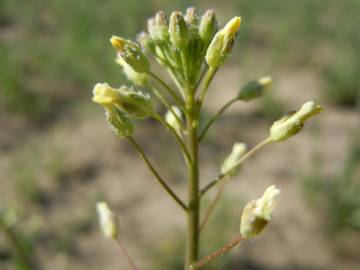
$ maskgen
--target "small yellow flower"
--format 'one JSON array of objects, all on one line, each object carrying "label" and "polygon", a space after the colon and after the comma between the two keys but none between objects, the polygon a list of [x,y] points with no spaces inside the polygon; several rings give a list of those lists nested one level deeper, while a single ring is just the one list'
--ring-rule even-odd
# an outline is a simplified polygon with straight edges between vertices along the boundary
[{"label": "small yellow flower", "polygon": [[245,238],[251,238],[256,236],[260,234],[267,225],[271,219],[276,203],[275,198],[280,194],[280,190],[273,185],[268,187],[261,198],[250,202],[244,207],[243,213],[241,218],[240,231],[241,235]]},{"label": "small yellow flower", "polygon": [[118,237],[119,233],[118,219],[116,215],[109,209],[108,205],[104,202],[99,202],[96,204],[96,208],[99,220],[100,227],[105,237],[112,239],[116,239]]},{"label": "small yellow flower", "polygon": [[230,38],[234,38],[237,32],[240,27],[241,23],[241,17],[237,16],[235,17],[229,21],[221,31],[222,33]]},{"label": "small yellow flower", "polygon": [[153,105],[149,95],[125,86],[122,86],[118,89],[113,88],[106,83],[99,83],[95,85],[93,92],[93,101],[104,106],[107,111],[113,111],[117,109],[133,117],[138,118],[144,118],[148,117],[152,115],[154,111]]}]

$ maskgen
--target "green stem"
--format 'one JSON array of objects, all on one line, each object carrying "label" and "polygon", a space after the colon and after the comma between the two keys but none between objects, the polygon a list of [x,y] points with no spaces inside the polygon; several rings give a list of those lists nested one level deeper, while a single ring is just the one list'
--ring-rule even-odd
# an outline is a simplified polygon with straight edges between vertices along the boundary
[{"label": "green stem", "polygon": [[176,113],[173,108],[168,102],[166,99],[157,89],[149,87],[151,90],[163,104],[174,116],[177,121],[180,125],[182,129],[185,129],[183,122]]},{"label": "green stem", "polygon": [[184,110],[184,108],[183,104],[181,100],[178,96],[173,89],[166,84],[162,79],[155,74],[151,72],[148,73],[148,74],[161,84],[168,92],[174,99],[178,106],[183,110]]},{"label": "green stem", "polygon": [[239,100],[238,99],[237,96],[229,101],[224,105],[223,106],[208,122],[201,133],[198,140],[201,141],[205,135],[207,131],[215,120],[220,116],[221,116],[224,111],[234,103]]},{"label": "green stem", "polygon": [[229,176],[232,170],[236,167],[240,166],[245,160],[249,158],[263,147],[268,144],[272,142],[271,138],[268,138],[262,141],[251,149],[245,154],[241,157],[235,166],[229,171],[219,175],[212,181],[203,188],[200,192],[200,196],[202,196],[213,187],[224,180],[225,178]]},{"label": "green stem", "polygon": [[216,73],[217,69],[218,68],[210,67],[209,68],[205,76],[204,81],[203,87],[200,94],[199,101],[199,111],[201,107],[206,95],[210,84],[212,80]]},{"label": "green stem", "polygon": [[169,124],[159,115],[155,113],[152,116],[168,129],[174,136],[180,146],[183,153],[188,163],[190,164],[192,163],[192,159],[190,154],[185,143],[180,136],[173,127]]},{"label": "green stem", "polygon": [[188,195],[187,227],[187,229],[185,259],[185,270],[190,270],[190,265],[197,261],[199,253],[199,227],[200,207],[199,184],[199,172],[198,149],[199,148],[197,136],[198,124],[198,117],[195,99],[195,92],[188,88],[187,94],[188,96],[186,101],[187,117],[187,139],[193,163],[189,165],[189,172]]},{"label": "green stem", "polygon": [[133,137],[129,136],[130,137],[127,137],[131,143],[135,148],[138,152],[140,156],[144,161],[152,173],[158,181],[159,183],[164,189],[174,200],[182,209],[186,211],[187,210],[187,206],[185,204],[177,195],[168,185],[166,182],[160,175],[154,167],[144,152],[141,146],[137,143]]}]

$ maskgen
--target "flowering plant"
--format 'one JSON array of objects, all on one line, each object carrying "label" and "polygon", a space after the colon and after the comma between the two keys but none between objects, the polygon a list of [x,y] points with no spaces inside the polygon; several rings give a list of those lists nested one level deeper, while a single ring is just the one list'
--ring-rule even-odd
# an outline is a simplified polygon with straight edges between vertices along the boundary
[{"label": "flowering plant", "polygon": [[[249,82],[242,87],[236,96],[231,99],[206,123],[200,123],[200,117],[211,81],[230,55],[236,40],[236,36],[241,24],[241,17],[234,17],[220,30],[213,10],[208,10],[200,17],[194,8],[188,8],[185,15],[179,12],[173,12],[168,21],[163,11],[148,20],[148,32],[143,32],[138,35],[137,42],[114,36],[110,40],[116,51],[116,61],[122,68],[128,79],[135,87],[145,89],[140,91],[124,85],[117,89],[110,86],[106,83],[95,84],[93,101],[103,106],[106,112],[106,117],[111,127],[119,137],[127,139],[133,146],[164,190],[185,213],[187,221],[186,234],[186,244],[184,270],[198,269],[213,259],[234,247],[244,240],[259,235],[270,221],[275,205],[275,197],[281,192],[274,186],[269,187],[260,199],[250,202],[245,207],[242,215],[239,233],[232,241],[213,253],[201,259],[199,258],[200,234],[221,194],[227,179],[235,175],[242,163],[265,145],[286,140],[299,132],[307,119],[321,111],[322,107],[313,101],[306,102],[299,111],[289,113],[271,126],[268,137],[252,148],[248,148],[245,143],[235,143],[233,150],[220,167],[219,175],[202,187],[199,171],[199,147],[208,130],[224,111],[236,102],[247,102],[262,96],[265,90],[271,86],[272,80],[268,76]],[[185,201],[177,193],[159,173],[133,135],[135,131],[132,119],[144,119],[150,117],[156,119],[173,135],[182,153],[188,169],[188,195]],[[124,249],[119,237],[117,221],[114,214],[102,201],[97,207],[102,229],[106,236],[118,240],[133,269],[137,269],[134,262]],[[151,55],[167,72],[171,78],[175,87],[170,85],[154,72],[150,60]],[[218,193],[203,216],[201,212],[201,201],[210,190],[219,186]],[[164,117],[157,113],[152,103],[152,96],[156,97],[168,111]]]}]

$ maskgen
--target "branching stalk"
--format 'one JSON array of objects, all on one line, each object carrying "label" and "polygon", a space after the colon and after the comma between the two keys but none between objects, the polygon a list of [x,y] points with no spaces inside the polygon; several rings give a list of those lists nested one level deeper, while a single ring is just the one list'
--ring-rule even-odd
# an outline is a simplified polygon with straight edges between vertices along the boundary
[{"label": "branching stalk", "polygon": [[161,176],[152,164],[145,153],[142,148],[136,141],[133,137],[129,136],[128,139],[135,148],[148,167],[159,183],[164,189],[172,198],[183,210],[187,211],[187,207],[185,204],[171,188]]},{"label": "branching stalk", "polygon": [[199,137],[199,142],[202,141],[202,140],[205,135],[207,131],[211,126],[216,119],[221,116],[223,112],[227,110],[231,105],[237,101],[239,101],[238,100],[237,96],[229,101],[224,105],[223,106],[207,123],[204,128]]},{"label": "branching stalk", "polygon": [[241,243],[243,239],[241,235],[239,235],[219,249],[208,255],[203,258],[195,263],[196,264],[191,265],[190,270],[195,270],[200,268],[204,266],[216,258],[226,253],[232,249],[237,246]]}]

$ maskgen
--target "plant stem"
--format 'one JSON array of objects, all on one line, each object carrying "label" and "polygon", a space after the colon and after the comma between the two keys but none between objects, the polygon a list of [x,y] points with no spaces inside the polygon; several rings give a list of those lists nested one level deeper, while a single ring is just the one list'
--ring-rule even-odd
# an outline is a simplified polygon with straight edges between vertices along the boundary
[{"label": "plant stem", "polygon": [[217,70],[217,68],[211,67],[209,67],[206,74],[204,79],[204,83],[200,94],[199,101],[199,111],[201,107],[206,95],[210,84]]},{"label": "plant stem", "polygon": [[190,266],[190,270],[195,270],[200,268],[219,256],[220,256],[231,250],[233,248],[239,245],[243,239],[241,235],[239,235],[219,249],[208,255],[203,258],[194,264]]},{"label": "plant stem", "polygon": [[174,200],[182,209],[186,211],[187,210],[187,206],[185,204],[177,195],[168,185],[166,182],[160,175],[149,160],[141,147],[135,140],[133,137],[129,136],[130,137],[127,137],[131,143],[135,148],[138,152],[140,156],[144,161],[152,173],[158,181],[160,184],[165,190]]},{"label": "plant stem", "polygon": [[224,105],[223,106],[208,122],[201,133],[198,140],[201,141],[205,135],[207,131],[215,120],[229,107],[238,100],[237,96],[229,101]]},{"label": "plant stem", "polygon": [[202,232],[208,221],[210,217],[212,212],[220,199],[225,187],[226,181],[222,181],[221,185],[218,192],[215,196],[213,200],[210,204],[205,214],[200,226],[200,232]]},{"label": "plant stem", "polygon": [[187,114],[187,140],[192,160],[192,164],[188,164],[189,170],[188,197],[187,224],[186,249],[185,254],[185,270],[189,270],[191,264],[197,261],[199,252],[199,227],[200,207],[199,184],[199,180],[198,143],[197,131],[198,129],[198,117],[195,99],[195,94],[192,89],[188,89],[187,94],[186,106]]},{"label": "plant stem", "polygon": [[185,144],[185,143],[180,136],[173,127],[169,124],[159,115],[155,113],[152,116],[168,129],[172,133],[179,144],[187,162],[190,164],[192,163],[192,159],[188,150]]},{"label": "plant stem", "polygon": [[182,128],[183,129],[185,129],[183,122],[175,112],[173,108],[168,102],[164,96],[155,88],[151,88],[149,85],[149,87],[151,90],[163,104],[173,115]]},{"label": "plant stem", "polygon": [[138,269],[135,264],[133,260],[129,254],[128,253],[125,247],[121,241],[120,238],[116,238],[116,242],[119,246],[122,252],[125,256],[132,270],[138,270]]},{"label": "plant stem", "polygon": [[168,92],[174,99],[179,107],[183,110],[184,110],[184,108],[183,104],[181,100],[175,92],[175,91],[170,88],[162,79],[155,74],[151,72],[148,73],[148,74],[161,84]]},{"label": "plant stem", "polygon": [[[269,138],[266,139],[262,141],[251,149],[243,156],[240,158],[235,167],[237,167],[241,165],[245,160],[249,158],[264,146],[272,142],[273,141]],[[203,196],[206,192],[229,176],[229,173],[234,169],[233,167],[230,171],[226,172],[223,174],[221,174],[203,188],[200,192],[200,196]]]}]

